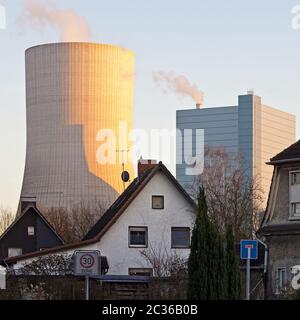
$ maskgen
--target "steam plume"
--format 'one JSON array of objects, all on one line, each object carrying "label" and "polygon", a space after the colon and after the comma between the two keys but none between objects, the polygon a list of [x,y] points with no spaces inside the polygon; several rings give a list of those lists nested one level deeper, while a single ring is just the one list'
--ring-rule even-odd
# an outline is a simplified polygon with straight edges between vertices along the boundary
[{"label": "steam plume", "polygon": [[188,96],[192,98],[198,105],[203,105],[203,96],[204,98],[203,92],[201,92],[195,84],[191,84],[185,76],[181,75],[176,75],[172,72],[167,73],[162,71],[153,72],[153,78],[156,83],[163,89],[163,92],[171,91],[176,93],[182,96]]},{"label": "steam plume", "polygon": [[25,0],[25,9],[21,17],[21,22],[25,23],[26,25],[30,25],[39,29],[43,28],[50,27],[54,29],[59,33],[60,41],[88,41],[91,36],[91,31],[89,26],[86,20],[82,17],[76,14],[75,10],[65,9],[58,9],[52,1],[47,1]]}]

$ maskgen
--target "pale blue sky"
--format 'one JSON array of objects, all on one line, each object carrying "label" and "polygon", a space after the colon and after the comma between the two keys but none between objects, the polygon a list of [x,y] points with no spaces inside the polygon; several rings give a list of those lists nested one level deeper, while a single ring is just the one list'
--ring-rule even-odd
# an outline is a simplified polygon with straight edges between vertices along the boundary
[{"label": "pale blue sky", "polygon": [[[300,30],[291,29],[291,10],[294,5],[300,4],[300,0],[289,1],[259,0],[244,1],[238,0],[219,1],[207,0],[149,0],[99,0],[91,1],[61,0],[56,2],[60,8],[72,8],[80,15],[85,17],[90,24],[93,32],[93,41],[121,45],[133,50],[136,54],[136,64],[137,72],[135,96],[135,123],[137,128],[175,128],[175,110],[184,107],[193,107],[194,102],[188,98],[181,100],[173,94],[163,95],[153,82],[151,72],[159,70],[183,74],[198,85],[205,93],[205,105],[236,105],[237,95],[245,93],[248,88],[254,88],[256,94],[262,96],[263,102],[300,116],[298,109],[300,98]],[[25,156],[25,106],[24,73],[24,50],[32,45],[59,40],[57,34],[49,28],[41,33],[19,25],[17,21],[22,9],[23,0],[0,0],[7,10],[7,30],[0,30],[0,160],[0,205],[16,208],[22,180]]]}]

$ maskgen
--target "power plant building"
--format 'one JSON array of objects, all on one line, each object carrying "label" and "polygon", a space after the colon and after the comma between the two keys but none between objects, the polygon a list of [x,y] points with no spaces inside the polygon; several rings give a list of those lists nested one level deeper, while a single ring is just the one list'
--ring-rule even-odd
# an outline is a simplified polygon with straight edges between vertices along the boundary
[{"label": "power plant building", "polygon": [[[294,115],[287,113],[275,108],[264,105],[261,101],[261,97],[254,95],[251,91],[246,95],[240,95],[238,98],[238,105],[234,106],[218,107],[207,107],[182,110],[178,110],[176,117],[177,128],[181,132],[183,139],[177,142],[177,154],[176,177],[183,186],[187,188],[195,182],[195,176],[186,174],[186,170],[190,165],[185,162],[182,154],[183,146],[183,141],[189,142],[192,147],[191,151],[193,156],[197,155],[195,139],[195,133],[196,129],[204,129],[204,146],[214,148],[222,147],[229,154],[233,154],[240,155],[243,159],[245,165],[247,177],[259,177],[266,201],[272,176],[272,168],[265,164],[273,156],[294,142],[296,138],[296,120]],[[184,138],[184,129],[191,129],[193,133]]]},{"label": "power plant building", "polygon": [[[41,45],[30,48],[26,51],[26,102],[27,136],[26,161],[20,202],[35,198],[36,203],[39,208],[70,208],[82,202],[89,206],[99,203],[105,207],[111,204],[123,190],[123,183],[121,179],[122,163],[126,158],[130,144],[127,140],[127,133],[132,129],[134,98],[134,85],[135,63],[134,54],[128,50],[117,46],[89,43],[72,43],[57,43]],[[133,178],[133,163],[126,163],[125,168]],[[123,131],[120,135],[120,123]]]}]

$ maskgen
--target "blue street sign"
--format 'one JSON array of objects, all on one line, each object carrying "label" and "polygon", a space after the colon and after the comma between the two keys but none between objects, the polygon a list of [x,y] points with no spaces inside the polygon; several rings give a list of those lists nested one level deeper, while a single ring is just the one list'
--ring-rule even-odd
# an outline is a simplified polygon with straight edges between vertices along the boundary
[{"label": "blue street sign", "polygon": [[[241,240],[240,245],[240,258],[242,259],[246,259],[250,258],[250,260],[254,260],[258,259],[258,241],[256,240]],[[248,252],[250,249],[250,255],[248,258]]]}]

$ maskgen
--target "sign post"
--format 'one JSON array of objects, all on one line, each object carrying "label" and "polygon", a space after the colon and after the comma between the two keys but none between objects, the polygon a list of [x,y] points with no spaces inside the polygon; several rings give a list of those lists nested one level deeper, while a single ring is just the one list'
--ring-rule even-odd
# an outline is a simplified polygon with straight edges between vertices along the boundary
[{"label": "sign post", "polygon": [[73,256],[74,262],[74,274],[78,276],[84,276],[85,278],[85,299],[89,301],[89,277],[93,275],[100,275],[101,273],[101,260],[100,262],[101,257],[100,252],[97,250],[84,251],[78,250],[79,251],[75,251]]},{"label": "sign post", "polygon": [[250,300],[250,283],[251,277],[250,279],[251,263],[250,265],[251,260],[256,260],[258,257],[258,244],[257,240],[241,240],[240,247],[240,255],[241,259],[246,260],[247,260],[246,269],[246,300]]},{"label": "sign post", "polygon": [[89,300],[89,276],[85,276],[85,299],[88,300]]}]

